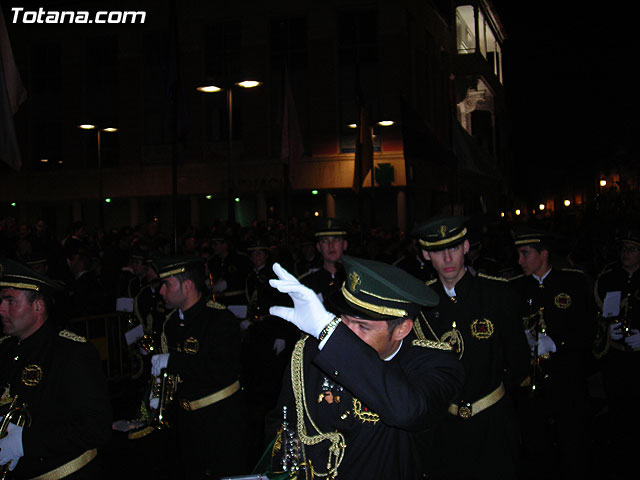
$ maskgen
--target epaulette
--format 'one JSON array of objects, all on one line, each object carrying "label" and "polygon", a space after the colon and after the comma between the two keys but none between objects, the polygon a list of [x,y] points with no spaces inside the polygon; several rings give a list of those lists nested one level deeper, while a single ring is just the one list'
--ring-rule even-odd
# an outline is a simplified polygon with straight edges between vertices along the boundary
[{"label": "epaulette", "polygon": [[59,336],[66,339],[77,342],[86,343],[86,338],[82,336],[76,334],[70,331],[66,330],[62,330],[59,332]]},{"label": "epaulette", "polygon": [[0,337],[0,344],[2,344],[2,343],[12,337],[9,335],[4,336]]},{"label": "epaulette", "polygon": [[437,282],[439,280],[436,278],[428,280],[424,283],[428,286],[430,286]]},{"label": "epaulette", "polygon": [[481,272],[478,272],[478,277],[491,280],[503,282],[509,282],[509,279],[505,278],[506,277],[492,276],[488,275]]},{"label": "epaulette", "polygon": [[584,275],[585,273],[582,269],[572,268],[568,268],[564,267],[566,268],[562,268],[559,270],[566,272],[570,272],[579,273]]},{"label": "epaulette", "polygon": [[603,268],[602,271],[598,274],[598,278],[603,275],[608,273],[612,271],[618,262],[616,261],[606,264]]},{"label": "epaulette", "polygon": [[320,268],[312,268],[298,277],[298,280],[300,280],[310,275],[311,274],[316,272],[320,270]]},{"label": "epaulette", "polygon": [[429,340],[425,339],[422,340],[418,339],[414,339],[412,342],[412,346],[416,346],[418,347],[438,349],[446,351],[452,351],[453,347],[449,343],[440,341]]},{"label": "epaulette", "polygon": [[225,305],[222,304],[218,302],[214,302],[213,300],[209,300],[206,304],[207,307],[216,309],[220,310],[224,310],[226,308]]}]

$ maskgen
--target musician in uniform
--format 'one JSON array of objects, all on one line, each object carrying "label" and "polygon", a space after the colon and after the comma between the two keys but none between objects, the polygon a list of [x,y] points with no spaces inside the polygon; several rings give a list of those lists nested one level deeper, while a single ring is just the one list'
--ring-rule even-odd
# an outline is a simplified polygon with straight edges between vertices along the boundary
[{"label": "musician in uniform", "polygon": [[426,311],[422,322],[416,323],[426,337],[450,343],[461,360],[465,370],[465,382],[461,393],[449,407],[445,421],[433,432],[432,445],[425,447],[424,455],[431,478],[471,478],[478,479],[499,478],[503,479],[516,478],[519,458],[517,423],[511,392],[528,375],[529,351],[518,314],[518,298],[505,279],[488,276],[480,272],[473,276],[465,267],[465,256],[469,249],[465,217],[435,217],[416,228],[424,258],[431,263],[439,278],[427,283],[441,298],[438,306]]},{"label": "musician in uniform", "polygon": [[[640,400],[640,386],[635,377],[640,369],[640,233],[636,230],[628,230],[617,239],[619,257],[619,261],[606,266],[597,278],[594,290],[596,303],[600,311],[598,335],[595,353],[600,359],[601,368],[609,409],[609,436],[622,457],[631,458],[634,445],[624,440],[636,435],[640,423],[636,415],[629,415],[621,405],[636,405]],[[625,462],[613,462],[611,468],[626,468]]]},{"label": "musician in uniform", "polygon": [[219,235],[212,238],[213,252],[213,256],[207,260],[207,266],[210,273],[213,277],[213,289],[217,300],[227,306],[234,305],[246,305],[244,282],[252,267],[250,262],[246,255],[237,252],[233,247],[229,238],[225,236]]},{"label": "musician in uniform", "polygon": [[19,263],[0,258],[0,314],[4,335],[0,340],[0,416],[6,416],[9,405],[17,395],[17,405],[25,404],[30,416],[30,425],[19,426],[9,423],[6,436],[0,439],[0,465],[9,465],[10,477],[21,479],[43,478],[88,479],[102,478],[104,474],[97,457],[97,448],[103,446],[109,441],[111,432],[111,412],[106,383],[96,349],[82,337],[66,330],[58,330],[49,315],[52,295],[61,289],[59,284]]},{"label": "musician in uniform", "polygon": [[[438,298],[424,283],[395,267],[375,261],[343,256],[347,280],[326,302],[332,313],[328,312],[315,294],[277,264],[273,267],[279,279],[269,283],[291,296],[295,308],[273,307],[270,312],[292,322],[307,334],[297,343],[292,356],[290,370],[285,376],[277,412],[287,407],[288,423],[294,427],[302,449],[295,463],[285,458],[280,464],[297,463],[315,475],[349,479],[396,479],[417,478],[419,461],[415,456],[413,432],[430,425],[445,414],[447,406],[460,389],[463,379],[462,367],[448,345],[418,340],[412,332],[413,322],[421,307],[434,305]],[[283,442],[276,442],[273,452],[274,457],[282,456]]]},{"label": "musician in uniform", "polygon": [[[588,409],[587,373],[595,331],[595,314],[587,278],[581,270],[554,267],[551,254],[558,239],[546,232],[524,228],[514,233],[514,240],[523,274],[511,280],[520,297],[522,319],[532,352],[532,384],[520,395],[519,406],[528,473],[534,478],[548,473],[576,476],[584,475],[587,464],[585,435]],[[558,445],[558,451],[554,451],[553,444]]]},{"label": "musician in uniform", "polygon": [[175,309],[163,325],[162,342],[167,352],[152,356],[152,375],[159,376],[165,368],[167,373],[180,376],[177,392],[175,427],[177,431],[179,450],[179,460],[184,479],[197,479],[239,473],[246,469],[244,457],[244,403],[239,383],[240,367],[240,332],[237,320],[224,306],[209,299],[204,264],[204,260],[198,257],[173,257],[156,261],[156,268],[162,284],[160,292],[168,309]]},{"label": "musician in uniform", "polygon": [[249,257],[254,267],[247,277],[246,284],[246,293],[248,304],[247,327],[242,340],[243,388],[250,410],[249,414],[251,434],[246,443],[252,447],[251,456],[257,461],[263,449],[263,441],[265,415],[274,408],[280,391],[282,378],[295,343],[300,336],[300,331],[294,326],[280,318],[269,314],[269,307],[277,305],[290,305],[289,295],[280,293],[269,285],[269,280],[277,278],[273,270],[269,245],[265,241],[258,239],[253,241],[247,249]]},{"label": "musician in uniform", "polygon": [[348,233],[344,225],[340,222],[332,218],[328,218],[320,220],[315,232],[316,248],[322,257],[322,266],[317,269],[313,269],[299,277],[300,282],[310,288],[317,294],[321,295],[323,301],[327,299],[330,294],[340,289],[345,279],[344,269],[341,262],[342,257],[348,246],[348,242],[347,237]]}]

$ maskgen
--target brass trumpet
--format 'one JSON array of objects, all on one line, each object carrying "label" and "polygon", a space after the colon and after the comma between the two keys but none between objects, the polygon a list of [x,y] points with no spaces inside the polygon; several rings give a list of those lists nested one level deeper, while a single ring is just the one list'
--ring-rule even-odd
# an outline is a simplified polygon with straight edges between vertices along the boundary
[{"label": "brass trumpet", "polygon": [[[15,395],[12,400],[8,412],[4,417],[2,422],[0,425],[0,439],[7,436],[9,423],[13,423],[18,426],[29,427],[31,423],[31,416],[27,409],[25,404],[18,406],[18,395]],[[9,470],[9,464],[0,466],[0,480],[5,480]]]},{"label": "brass trumpet", "polygon": [[[159,400],[158,406],[156,414],[149,425],[155,429],[162,429],[167,428],[170,426],[166,419],[166,416],[169,405],[173,402],[174,396],[177,390],[179,378],[177,374],[169,374],[165,369],[163,369],[158,377],[152,377],[153,384],[152,387],[153,397],[158,398]],[[158,378],[160,381],[158,384]]]}]

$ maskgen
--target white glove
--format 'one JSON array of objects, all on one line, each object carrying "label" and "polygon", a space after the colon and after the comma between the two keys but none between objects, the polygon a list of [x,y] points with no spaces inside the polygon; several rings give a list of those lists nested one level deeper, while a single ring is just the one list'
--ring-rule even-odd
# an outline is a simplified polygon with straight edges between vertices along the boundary
[{"label": "white glove", "polygon": [[10,423],[8,423],[7,434],[4,438],[0,439],[0,465],[4,465],[9,464],[9,470],[12,471],[16,466],[20,458],[24,455],[22,441],[22,435],[23,427]]},{"label": "white glove", "polygon": [[546,334],[540,334],[538,337],[538,355],[540,356],[544,355],[548,353],[553,353],[557,351],[557,349],[555,344],[551,337]]},{"label": "white glove", "polygon": [[165,353],[161,354],[157,354],[152,356],[151,361],[151,374],[154,376],[159,376],[162,369],[166,368],[168,363],[169,357],[169,353]]},{"label": "white glove", "polygon": [[153,410],[157,410],[159,405],[159,397],[155,396],[154,395],[154,390],[159,390],[159,385],[161,384],[162,380],[161,378],[157,377],[155,380],[155,385],[151,389],[150,393],[149,394],[149,407]]},{"label": "white glove", "polygon": [[294,276],[289,273],[277,263],[274,263],[273,268],[279,280],[273,279],[269,280],[270,285],[283,293],[287,293],[292,299],[294,304],[294,308],[284,307],[279,306],[271,307],[269,311],[271,315],[278,316],[294,324],[301,330],[317,338],[318,338],[324,327],[333,320],[334,315],[326,311],[326,310],[314,292],[300,283]]},{"label": "white glove", "polygon": [[537,342],[531,330],[525,330],[525,332],[529,346],[532,350],[537,344]]},{"label": "white glove", "polygon": [[273,351],[274,351],[276,355],[278,355],[284,351],[286,344],[285,340],[281,338],[277,338],[274,340],[273,347]]},{"label": "white glove", "polygon": [[532,350],[537,346],[538,348],[538,357],[549,353],[553,353],[557,351],[556,345],[555,344],[551,337],[544,333],[539,333],[538,336],[537,342],[531,330],[526,330],[526,334],[528,342]]},{"label": "white glove", "polygon": [[214,293],[220,293],[226,290],[228,285],[227,284],[226,280],[222,279],[220,279],[214,283],[213,288]]},{"label": "white glove", "polygon": [[640,348],[640,331],[637,329],[630,329],[631,336],[625,337],[624,341],[626,345],[628,345],[630,348],[635,349]]},{"label": "white glove", "polygon": [[617,322],[609,325],[609,335],[611,340],[613,340],[617,341],[622,339],[623,335],[620,329],[621,325],[621,322]]}]

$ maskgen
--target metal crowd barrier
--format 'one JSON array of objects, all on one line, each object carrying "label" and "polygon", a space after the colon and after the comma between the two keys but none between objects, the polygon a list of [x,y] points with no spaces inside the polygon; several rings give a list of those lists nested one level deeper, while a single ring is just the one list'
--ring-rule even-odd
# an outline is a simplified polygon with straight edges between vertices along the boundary
[{"label": "metal crowd barrier", "polygon": [[128,329],[129,313],[115,312],[111,313],[89,316],[71,319],[69,329],[75,333],[84,337],[96,346],[102,361],[104,374],[109,382],[116,382],[130,376],[131,365],[129,360],[128,349],[123,333]]}]

